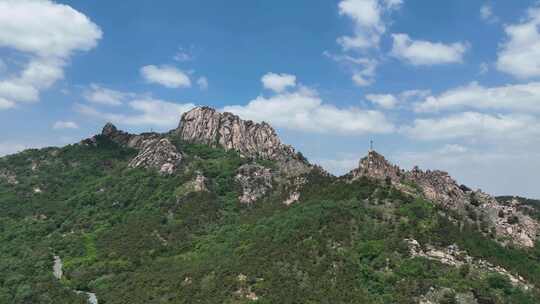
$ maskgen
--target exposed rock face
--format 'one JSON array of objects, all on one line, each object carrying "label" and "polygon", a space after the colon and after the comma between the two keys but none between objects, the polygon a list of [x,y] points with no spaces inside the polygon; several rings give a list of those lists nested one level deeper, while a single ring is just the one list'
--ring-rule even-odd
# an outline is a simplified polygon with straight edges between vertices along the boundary
[{"label": "exposed rock face", "polygon": [[208,189],[206,185],[207,179],[201,172],[196,172],[196,178],[191,181],[187,182],[181,187],[182,191],[181,190],[181,195],[183,195],[194,192],[204,192],[208,191]]},{"label": "exposed rock face", "polygon": [[540,224],[520,210],[518,201],[502,204],[492,196],[480,191],[473,191],[467,187],[461,186],[447,173],[439,170],[431,171],[423,171],[416,167],[410,171],[405,171],[390,163],[381,155],[374,151],[370,151],[368,155],[360,161],[359,168],[353,170],[345,177],[352,181],[361,177],[365,177],[383,180],[392,184],[397,188],[409,194],[415,194],[416,186],[424,197],[446,209],[453,210],[465,216],[472,213],[482,220],[484,233],[494,232],[498,241],[503,244],[513,243],[525,247],[533,247],[535,240],[540,237]]},{"label": "exposed rock face", "polygon": [[513,274],[504,268],[492,264],[484,260],[471,257],[466,251],[460,250],[458,246],[454,244],[444,248],[437,248],[427,245],[425,250],[415,239],[406,239],[405,241],[409,247],[409,251],[412,257],[423,257],[428,259],[435,260],[447,265],[458,267],[465,265],[465,264],[482,271],[498,273],[507,277],[513,285],[521,287],[524,289],[531,289],[533,286],[527,282],[524,278],[516,274]]},{"label": "exposed rock face", "polygon": [[235,179],[238,182],[242,189],[242,193],[239,199],[241,203],[251,204],[264,196],[273,187],[272,182],[273,176],[270,169],[264,167],[256,164],[245,164],[238,169]]},{"label": "exposed rock face", "polygon": [[176,132],[180,138],[187,142],[197,143],[223,147],[227,150],[235,150],[245,157],[259,158],[275,160],[283,171],[289,174],[294,175],[305,173],[311,170],[312,167],[290,146],[282,144],[275,131],[269,124],[243,120],[231,113],[221,113],[209,107],[198,107],[183,114],[179,125]]},{"label": "exposed rock face", "polygon": [[133,168],[137,168],[141,167],[146,168],[152,168],[156,169],[163,174],[173,174],[181,162],[183,157],[181,153],[179,153],[174,145],[167,139],[165,138],[159,140],[155,139],[145,141],[144,146],[137,156],[130,161],[129,166]]},{"label": "exposed rock face", "polygon": [[8,171],[0,171],[0,180],[5,180],[8,184],[13,185],[17,185],[18,183],[16,175]]},{"label": "exposed rock face", "polygon": [[286,200],[283,201],[284,204],[288,206],[299,201],[301,196],[301,190],[303,186],[307,183],[307,179],[304,177],[295,177],[289,184],[290,187],[288,187],[287,191],[289,195]]},{"label": "exposed rock face", "polygon": [[438,203],[450,208],[456,208],[464,204],[462,203],[467,200],[467,195],[447,172],[437,170],[433,171],[423,171],[416,167],[411,171],[406,173],[405,178],[413,181],[422,189],[423,193],[427,199],[438,202]]},{"label": "exposed rock face", "polygon": [[520,207],[522,203],[517,200],[513,200],[506,202],[499,202],[494,198],[484,193],[478,191],[474,193],[475,200],[480,204],[479,208],[484,211],[484,213],[489,220],[491,222],[495,223],[496,235],[501,236],[504,243],[505,242],[514,242],[527,247],[533,247],[535,242],[540,236],[540,223],[532,219],[530,216],[523,213]]},{"label": "exposed rock face", "polygon": [[380,154],[372,150],[371,150],[366,157],[362,158],[359,163],[359,167],[350,172],[351,178],[352,180],[357,179],[364,176],[366,177],[383,180],[389,179],[391,181],[398,184],[401,180],[403,173],[401,169],[397,166],[391,164]]},{"label": "exposed rock face", "polygon": [[138,135],[131,134],[117,129],[113,124],[107,123],[103,129],[101,135],[106,137],[119,144],[125,146],[139,150],[139,153],[129,162],[128,166],[134,168],[145,168],[156,169],[162,174],[171,174],[175,172],[182,160],[183,156],[170,141],[170,140],[157,133],[145,133]]}]

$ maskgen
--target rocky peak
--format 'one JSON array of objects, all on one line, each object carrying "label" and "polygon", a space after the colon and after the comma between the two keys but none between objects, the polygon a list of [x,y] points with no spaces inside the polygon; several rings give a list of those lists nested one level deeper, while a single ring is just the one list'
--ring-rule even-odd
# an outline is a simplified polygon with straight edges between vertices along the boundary
[{"label": "rocky peak", "polygon": [[106,123],[102,130],[102,135],[107,136],[111,136],[117,133],[118,131],[118,130],[115,125],[110,122],[109,122],[107,123]]},{"label": "rocky peak", "polygon": [[130,134],[126,132],[117,129],[117,127],[113,124],[109,122],[103,127],[101,134],[103,136],[104,136],[121,145],[127,145],[129,141],[133,136]]},{"label": "rocky peak", "polygon": [[[374,151],[370,151],[367,156],[360,160],[359,167],[351,171],[346,177],[351,181],[364,177],[381,180],[389,182],[399,190],[414,195],[420,195],[447,210],[452,210],[467,218],[474,212],[476,218],[480,218],[484,225],[488,225],[483,232],[488,233],[494,230],[498,241],[504,244],[511,242],[524,247],[533,247],[536,239],[540,238],[540,223],[521,211],[516,202],[502,204],[490,195],[479,191],[473,191],[469,188],[459,184],[446,172],[438,170],[430,170],[424,171],[416,167],[409,171],[405,171],[387,161],[383,156]],[[477,222],[479,219],[470,219]]]},{"label": "rocky peak", "polygon": [[361,159],[359,163],[359,167],[351,172],[353,180],[363,176],[376,179],[385,180],[389,180],[394,183],[399,183],[402,177],[402,171],[399,167],[388,162],[384,156],[380,154],[373,150],[370,150],[367,156]]},{"label": "rocky peak", "polygon": [[260,158],[272,160],[276,161],[282,170],[289,174],[301,174],[307,172],[312,168],[291,146],[285,145],[281,142],[274,129],[268,123],[258,123],[248,120],[242,120],[236,115],[227,112],[221,113],[210,107],[197,107],[183,114],[179,125],[175,132],[183,141],[222,147],[227,150],[235,150],[245,157]]},{"label": "rocky peak", "polygon": [[112,123],[107,123],[103,128],[101,135],[106,137],[120,145],[136,149],[140,152],[129,162],[128,166],[132,168],[146,168],[158,170],[162,174],[171,174],[175,172],[183,159],[182,153],[172,144],[168,138],[161,134],[155,133],[132,134],[117,129]]}]

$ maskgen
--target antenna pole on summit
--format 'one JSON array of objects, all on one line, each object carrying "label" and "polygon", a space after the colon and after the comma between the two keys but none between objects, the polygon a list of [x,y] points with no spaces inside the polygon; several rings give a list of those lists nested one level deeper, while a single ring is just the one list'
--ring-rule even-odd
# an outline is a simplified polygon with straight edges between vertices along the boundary
[{"label": "antenna pole on summit", "polygon": [[370,140],[370,152],[373,151],[373,140]]}]

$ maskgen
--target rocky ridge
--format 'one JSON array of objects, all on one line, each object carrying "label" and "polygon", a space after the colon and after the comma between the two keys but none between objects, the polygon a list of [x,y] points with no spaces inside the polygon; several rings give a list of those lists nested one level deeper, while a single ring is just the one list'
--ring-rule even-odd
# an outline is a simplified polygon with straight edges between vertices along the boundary
[{"label": "rocky ridge", "polygon": [[365,177],[382,180],[394,186],[404,192],[414,195],[419,194],[445,209],[454,211],[467,217],[472,221],[479,222],[480,229],[486,234],[493,234],[499,242],[505,245],[511,243],[526,247],[533,247],[535,242],[540,236],[540,224],[529,216],[520,210],[520,203],[516,200],[509,202],[498,202],[494,197],[479,190],[474,191],[464,185],[460,185],[446,172],[437,170],[433,171],[429,170],[424,171],[416,167],[410,171],[406,171],[390,163],[380,154],[375,151],[371,150],[368,155],[360,160],[358,167],[344,177],[350,181]]},{"label": "rocky ridge", "polygon": [[144,133],[139,135],[135,135],[119,130],[112,123],[107,123],[103,129],[101,135],[104,136],[121,145],[136,149],[140,152],[129,162],[128,166],[132,168],[143,168],[156,169],[162,174],[171,174],[175,172],[183,159],[182,153],[172,144],[168,138],[160,134],[154,133]]},{"label": "rocky ridge", "polygon": [[243,120],[231,113],[226,112],[221,113],[210,107],[197,107],[183,114],[178,128],[174,131],[182,140],[192,143],[206,144],[212,146],[218,146],[228,150],[235,150],[245,157],[266,159],[275,161],[283,173],[293,176],[309,172],[313,167],[298,153],[290,146],[282,143],[273,128],[268,123],[258,123],[248,120]]},{"label": "rocky ridge", "polygon": [[497,273],[507,277],[514,286],[520,287],[527,290],[535,287],[528,283],[524,278],[517,274],[513,274],[503,267],[494,265],[484,260],[471,257],[466,251],[462,250],[456,245],[450,245],[444,248],[437,248],[433,246],[427,245],[425,250],[416,239],[406,239],[405,242],[407,243],[411,257],[423,257],[429,259],[438,261],[444,264],[456,267],[467,265],[478,270],[485,272]]}]

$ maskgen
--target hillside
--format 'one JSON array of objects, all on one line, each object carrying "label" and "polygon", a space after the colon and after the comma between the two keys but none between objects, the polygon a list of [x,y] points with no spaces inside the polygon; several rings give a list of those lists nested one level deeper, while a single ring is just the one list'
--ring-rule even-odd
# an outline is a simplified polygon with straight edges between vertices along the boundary
[{"label": "hillside", "polygon": [[494,197],[458,184],[447,174],[441,171],[403,170],[387,161],[375,151],[370,151],[355,170],[342,177],[332,176],[280,141],[271,125],[242,120],[234,115],[203,107],[184,114],[178,128],[167,133],[128,134],[108,123],[99,135],[65,147],[29,150],[0,159],[0,303],[97,303],[101,304],[144,303],[540,303],[540,210],[521,199]]}]

